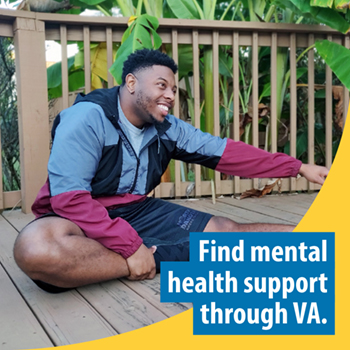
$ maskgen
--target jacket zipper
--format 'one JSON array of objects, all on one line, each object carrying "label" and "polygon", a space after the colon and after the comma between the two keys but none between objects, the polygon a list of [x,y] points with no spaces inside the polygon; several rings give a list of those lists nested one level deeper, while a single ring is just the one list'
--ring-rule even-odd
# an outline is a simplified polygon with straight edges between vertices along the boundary
[{"label": "jacket zipper", "polygon": [[136,186],[137,179],[138,175],[138,173],[140,162],[139,158],[137,157],[135,151],[134,152],[134,153],[136,157],[137,161],[137,165],[135,175],[134,181],[132,186],[130,190],[129,191],[130,195],[133,192]]},{"label": "jacket zipper", "polygon": [[118,124],[118,128],[122,134],[125,141],[131,149],[137,161],[137,165],[134,180],[132,186],[128,193],[131,194],[134,190],[135,189],[137,180],[140,163],[139,157],[137,155],[134,149],[129,141],[126,136],[124,132],[120,126]]},{"label": "jacket zipper", "polygon": [[[132,186],[128,193],[131,194],[134,190],[135,189],[137,180],[140,163],[140,160],[131,144],[130,143],[124,132],[116,120],[114,114],[112,117],[113,119],[108,118],[117,129],[120,130],[121,134],[122,134],[125,141],[129,146],[133,152],[134,155],[137,161],[137,165],[136,169],[135,176]],[[140,153],[152,143],[155,139],[155,137],[153,137],[141,150],[140,148]],[[159,155],[160,147],[160,141],[159,134],[157,134],[158,142],[158,153]]]}]

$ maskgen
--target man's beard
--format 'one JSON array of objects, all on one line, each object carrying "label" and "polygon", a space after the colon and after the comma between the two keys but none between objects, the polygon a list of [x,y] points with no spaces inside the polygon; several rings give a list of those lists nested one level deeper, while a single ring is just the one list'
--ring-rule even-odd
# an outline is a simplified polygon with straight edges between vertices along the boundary
[{"label": "man's beard", "polygon": [[149,112],[147,105],[151,103],[152,101],[150,97],[146,96],[144,97],[143,93],[140,90],[137,95],[136,104],[144,110],[148,115],[150,120],[146,122],[149,124],[153,124],[154,125],[163,123],[161,122],[163,121],[158,121],[154,116],[153,114]]},{"label": "man's beard", "polygon": [[149,116],[152,121],[150,124],[156,125],[158,124],[162,124],[162,121],[158,121],[152,114],[149,114]]}]

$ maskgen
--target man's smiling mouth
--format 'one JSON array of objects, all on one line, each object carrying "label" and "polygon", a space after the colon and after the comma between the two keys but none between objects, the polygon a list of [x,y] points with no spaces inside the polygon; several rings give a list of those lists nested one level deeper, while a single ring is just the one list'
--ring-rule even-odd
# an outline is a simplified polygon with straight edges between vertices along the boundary
[{"label": "man's smiling mouth", "polygon": [[162,111],[163,115],[167,115],[169,110],[169,107],[165,105],[161,104],[158,104],[158,106]]}]

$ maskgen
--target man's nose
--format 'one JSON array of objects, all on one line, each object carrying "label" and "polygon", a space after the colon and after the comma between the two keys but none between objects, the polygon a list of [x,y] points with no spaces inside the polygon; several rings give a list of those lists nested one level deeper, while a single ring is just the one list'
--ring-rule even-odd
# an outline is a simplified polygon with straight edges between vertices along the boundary
[{"label": "man's nose", "polygon": [[166,98],[172,101],[172,103],[175,99],[175,93],[170,87],[165,90],[165,95],[164,93],[165,98]]}]

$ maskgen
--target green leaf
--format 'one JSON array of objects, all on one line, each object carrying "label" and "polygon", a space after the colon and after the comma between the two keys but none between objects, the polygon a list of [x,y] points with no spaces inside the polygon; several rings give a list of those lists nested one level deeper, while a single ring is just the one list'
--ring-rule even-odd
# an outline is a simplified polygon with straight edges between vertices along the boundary
[{"label": "green leaf", "polygon": [[[85,83],[85,78],[83,69],[78,71],[75,71],[69,74],[68,79],[68,83],[69,91],[72,92],[84,87]],[[50,88],[48,88],[48,93],[49,99],[58,98],[62,96],[62,85],[60,81],[60,84],[54,87]]]},{"label": "green leaf", "polygon": [[299,79],[308,71],[308,68],[306,67],[299,67],[301,68],[297,68],[296,73],[296,78]]},{"label": "green leaf", "polygon": [[[304,15],[304,17],[306,13],[301,11],[297,6],[296,7],[292,1],[293,0],[273,0],[273,4],[285,10],[288,9],[289,9],[295,13],[299,14],[300,15]],[[309,8],[311,7],[309,6],[308,6]]]},{"label": "green leaf", "polygon": [[[304,128],[300,130],[297,135],[296,152],[296,158],[299,159],[302,155],[308,151],[308,132],[307,128]],[[288,141],[284,147],[284,153],[289,154],[290,154],[290,141]]]},{"label": "green leaf", "polygon": [[294,5],[303,13],[311,13],[311,6],[309,2],[310,1],[298,0],[290,0],[290,2]]},{"label": "green leaf", "polygon": [[122,69],[124,62],[130,54],[140,49],[146,48],[150,49],[154,48],[156,49],[160,47],[162,43],[160,36],[156,33],[155,29],[159,27],[159,23],[157,19],[147,14],[144,14],[136,18],[131,27],[126,30],[126,34],[123,35],[123,39],[125,39],[119,49],[118,48],[116,59],[109,71],[118,83],[121,84],[122,73]]},{"label": "green leaf", "polygon": [[326,24],[332,28],[337,30],[343,33],[347,33],[350,28],[350,24],[346,20],[338,11],[331,8],[315,7],[309,5],[311,4],[307,1],[301,0],[290,0],[299,10],[303,14],[309,14],[316,20],[320,23]]},{"label": "green leaf", "polygon": [[312,5],[310,6],[327,7],[331,8],[333,3],[333,0],[311,0],[310,4]]},{"label": "green leaf", "polygon": [[[201,19],[205,19],[214,20],[215,18],[214,16],[216,4],[217,0],[207,0],[203,2],[203,12],[204,18]],[[197,0],[193,0],[194,3]],[[198,6],[198,3],[197,4]]]},{"label": "green leaf", "polygon": [[111,15],[111,9],[115,6],[114,1],[115,0],[70,0],[70,4],[76,7],[79,7],[81,12],[86,9],[98,10],[105,14]]},{"label": "green leaf", "polygon": [[180,80],[186,75],[193,71],[193,54],[192,47],[189,45],[179,45],[178,50],[179,70],[179,80]]},{"label": "green leaf", "polygon": [[325,89],[320,90],[316,91],[314,97],[315,95],[315,98],[321,99],[325,99],[326,96]]},{"label": "green leaf", "polygon": [[63,14],[69,14],[78,15],[84,11],[84,9],[78,8],[72,8],[70,9],[65,9],[59,10],[56,12],[54,13]]},{"label": "green leaf", "polygon": [[350,10],[348,10],[345,15],[345,19],[349,22],[350,22]]},{"label": "green leaf", "polygon": [[[271,84],[272,83],[268,82],[263,86],[263,90],[259,98],[259,103],[263,97],[266,97],[271,95]],[[297,68],[296,73],[296,78],[299,79],[308,71],[308,68],[306,67],[299,67],[301,68]]]},{"label": "green leaf", "polygon": [[128,38],[132,30],[134,29],[135,23],[133,23],[130,27],[129,26],[123,34],[121,42],[122,43]]},{"label": "green leaf", "polygon": [[163,17],[163,0],[140,0],[141,4],[143,2],[144,5],[146,10],[146,13],[151,15],[157,18],[159,18]]},{"label": "green leaf", "polygon": [[[157,18],[153,16],[147,14],[143,14],[145,15],[140,16],[142,20],[143,18],[145,19],[149,22],[154,30],[157,30],[159,26],[159,22]],[[145,23],[144,25],[150,28],[151,28],[148,23]],[[139,22],[142,23],[143,25],[143,22]]]},{"label": "green leaf", "polygon": [[200,19],[200,16],[198,11],[193,1],[191,0],[166,0],[170,8],[177,18],[190,19]]},{"label": "green leaf", "polygon": [[262,93],[261,94],[259,98],[259,102],[261,101],[263,97],[266,97],[271,95],[271,83],[269,82],[265,84],[264,84]]},{"label": "green leaf", "polygon": [[[193,73],[193,56],[192,45],[180,44],[178,47],[178,69],[179,80],[180,80],[185,76],[194,74]],[[172,45],[170,44],[165,44],[165,49],[167,53],[170,57],[173,57],[172,52]]]},{"label": "green leaf", "polygon": [[78,71],[76,71],[69,75],[69,80],[68,78],[69,86],[69,91],[75,91],[85,86],[85,78],[83,69]]},{"label": "green leaf", "polygon": [[264,12],[266,5],[266,1],[264,0],[255,1],[257,0],[253,1],[253,8],[255,13],[261,18],[263,17]]},{"label": "green leaf", "polygon": [[220,49],[219,54],[219,73],[227,77],[232,77],[233,75],[233,62],[232,57],[226,54],[222,51]]},{"label": "green leaf", "polygon": [[321,145],[324,144],[325,144],[326,140],[325,135],[326,134],[324,125],[323,125],[319,123],[315,123],[315,139],[317,143]]},{"label": "green leaf", "polygon": [[134,12],[134,7],[132,1],[133,0],[116,0],[117,5],[121,11],[122,15],[126,17],[129,17],[136,14]]},{"label": "green leaf", "polygon": [[140,25],[136,25],[134,30],[133,33],[134,40],[133,41],[133,48],[135,48],[133,51],[134,53],[140,44],[142,48],[147,48],[151,49],[153,47],[151,38],[150,34],[146,28],[144,26]]},{"label": "green leaf", "polygon": [[350,50],[336,43],[326,40],[321,41],[316,41],[316,48],[318,52],[343,84],[345,85],[348,90],[350,90],[350,64],[349,66],[350,58]]},{"label": "green leaf", "polygon": [[[62,80],[61,67],[62,66],[61,62],[58,62],[54,64],[47,68],[47,79],[48,89],[54,88],[60,85]],[[74,60],[75,60],[74,56],[69,58],[68,59],[68,71],[70,71],[74,65]]]},{"label": "green leaf", "polygon": [[84,51],[77,51],[79,52],[75,55],[75,59],[74,63],[75,67],[80,68],[84,67]]},{"label": "green leaf", "polygon": [[311,13],[312,17],[321,23],[325,24],[338,31],[345,34],[349,31],[350,27],[350,25],[341,14],[336,11],[332,9],[326,8],[312,8]]},{"label": "green leaf", "polygon": [[110,68],[109,71],[115,79],[119,85],[122,83],[122,71],[123,63],[132,52],[133,47],[132,44],[133,38],[134,37],[130,36],[128,38],[121,46],[118,50],[116,59]]},{"label": "green leaf", "polygon": [[151,30],[151,31],[153,38],[153,45],[154,49],[158,49],[162,44],[162,40],[161,38],[155,30]]},{"label": "green leaf", "polygon": [[70,3],[77,6],[94,6],[99,4],[105,2],[105,0],[70,0]]},{"label": "green leaf", "polygon": [[60,84],[59,86],[54,88],[48,89],[48,96],[49,100],[61,97],[62,95],[62,87]]}]

